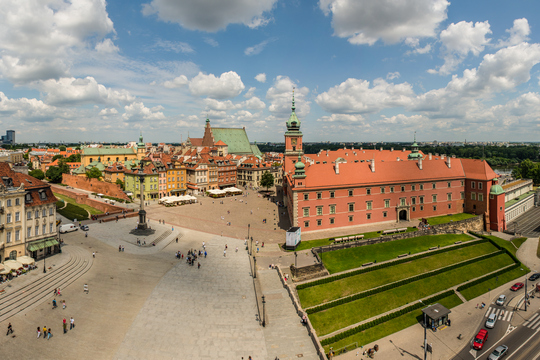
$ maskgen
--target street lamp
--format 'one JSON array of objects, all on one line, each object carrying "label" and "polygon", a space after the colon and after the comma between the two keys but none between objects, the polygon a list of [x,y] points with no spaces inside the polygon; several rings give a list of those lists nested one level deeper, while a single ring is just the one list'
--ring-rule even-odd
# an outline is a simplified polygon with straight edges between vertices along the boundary
[{"label": "street lamp", "polygon": [[[250,224],[248,224],[248,241],[250,237],[249,233],[250,235]],[[250,256],[252,252],[250,248],[249,254]]]},{"label": "street lamp", "polygon": [[524,300],[525,304],[525,311],[527,311],[527,299],[528,285],[527,280],[528,280],[526,276],[525,281],[525,302]]},{"label": "street lamp", "polygon": [[297,252],[296,251],[294,252],[295,258],[295,268],[297,268]]},{"label": "street lamp", "polygon": [[253,274],[254,280],[256,277],[256,258],[257,257],[253,256],[254,263],[254,267]]},{"label": "street lamp", "polygon": [[44,264],[43,273],[46,273],[46,264],[45,266],[46,253],[45,246],[44,248]]},{"label": "street lamp", "polygon": [[265,327],[265,302],[266,304],[265,300],[265,296],[263,294],[262,299],[263,311],[263,315],[262,326]]},{"label": "street lamp", "polygon": [[[423,310],[424,316],[424,360],[427,360],[427,325],[426,314]],[[423,300],[420,300],[418,301],[424,305],[427,305],[421,301]]]}]

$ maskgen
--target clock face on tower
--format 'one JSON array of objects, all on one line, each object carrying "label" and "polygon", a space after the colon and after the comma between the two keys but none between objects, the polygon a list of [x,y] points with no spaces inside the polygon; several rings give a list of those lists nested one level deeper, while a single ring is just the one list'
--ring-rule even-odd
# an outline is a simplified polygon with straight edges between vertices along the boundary
[{"label": "clock face on tower", "polygon": [[297,140],[298,139],[295,138],[291,139],[291,143],[292,145],[296,145],[297,144]]}]

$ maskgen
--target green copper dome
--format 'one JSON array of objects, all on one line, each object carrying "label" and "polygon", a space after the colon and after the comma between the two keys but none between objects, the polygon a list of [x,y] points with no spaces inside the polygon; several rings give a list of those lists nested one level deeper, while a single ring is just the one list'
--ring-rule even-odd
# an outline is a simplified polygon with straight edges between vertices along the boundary
[{"label": "green copper dome", "polygon": [[296,113],[295,112],[295,106],[294,93],[293,91],[292,104],[292,112],[287,122],[286,121],[287,129],[290,131],[299,131],[301,123],[297,117]]},{"label": "green copper dome", "polygon": [[[504,194],[505,192],[501,185],[497,184],[493,184],[495,185],[492,185],[490,191],[490,195],[497,195]],[[494,179],[494,181],[498,181],[498,179]]]},{"label": "green copper dome", "polygon": [[300,170],[300,169],[304,169],[305,167],[304,163],[301,161],[297,161],[295,164],[295,169]]},{"label": "green copper dome", "polygon": [[420,154],[418,149],[418,145],[416,141],[416,134],[415,132],[414,139],[414,143],[412,144],[412,148],[411,152],[408,156],[408,159],[411,160],[416,160],[420,158],[422,158],[422,154]]}]

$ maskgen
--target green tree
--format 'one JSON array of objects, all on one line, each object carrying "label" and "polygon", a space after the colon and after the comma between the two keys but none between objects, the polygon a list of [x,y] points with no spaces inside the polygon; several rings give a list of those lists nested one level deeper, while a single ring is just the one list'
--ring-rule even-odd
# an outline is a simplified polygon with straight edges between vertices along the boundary
[{"label": "green tree", "polygon": [[124,190],[125,190],[125,186],[124,182],[120,179],[117,179],[116,182],[116,184],[120,185],[121,189]]},{"label": "green tree", "polygon": [[71,155],[67,158],[67,162],[81,162],[81,156],[78,152],[77,154],[73,154]]},{"label": "green tree", "polygon": [[66,151],[66,146],[63,145],[59,147],[59,150],[62,151]]},{"label": "green tree", "polygon": [[45,174],[48,179],[53,183],[61,183],[62,179],[62,171],[59,167],[55,166],[51,166],[46,172]]},{"label": "green tree", "polygon": [[261,178],[260,185],[267,188],[268,191],[268,188],[274,185],[274,178],[272,174],[268,171],[264,172]]},{"label": "green tree", "polygon": [[29,170],[33,170],[33,163],[32,162],[28,162],[28,166]]},{"label": "green tree", "polygon": [[95,178],[99,180],[102,176],[102,175],[101,171],[96,167],[94,167],[87,171],[86,170],[86,174],[87,178]]},{"label": "green tree", "polygon": [[39,169],[37,169],[29,172],[29,175],[39,180],[43,180],[45,177],[45,175],[43,171]]},{"label": "green tree", "polygon": [[29,152],[25,152],[23,155],[23,158],[26,160],[30,159],[29,158]]},{"label": "green tree", "polygon": [[513,175],[517,178],[532,178],[534,174],[533,173],[538,165],[534,163],[531,160],[527,159],[523,161],[513,170]]},{"label": "green tree", "polygon": [[54,156],[53,156],[52,160],[53,162],[58,159],[62,159],[63,157],[63,156],[59,154]]}]

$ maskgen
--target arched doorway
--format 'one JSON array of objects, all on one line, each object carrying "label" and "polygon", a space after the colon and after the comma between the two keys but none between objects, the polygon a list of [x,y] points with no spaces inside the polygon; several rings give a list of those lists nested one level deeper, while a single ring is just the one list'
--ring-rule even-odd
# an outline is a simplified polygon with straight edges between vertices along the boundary
[{"label": "arched doorway", "polygon": [[399,220],[401,221],[405,221],[409,220],[407,218],[407,210],[403,210],[405,209],[399,211]]}]

